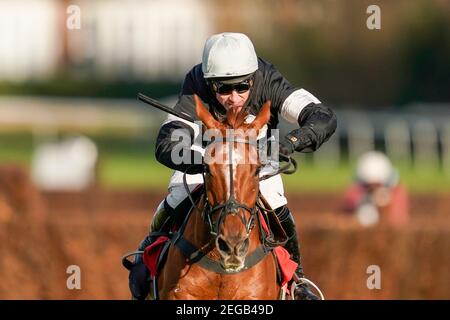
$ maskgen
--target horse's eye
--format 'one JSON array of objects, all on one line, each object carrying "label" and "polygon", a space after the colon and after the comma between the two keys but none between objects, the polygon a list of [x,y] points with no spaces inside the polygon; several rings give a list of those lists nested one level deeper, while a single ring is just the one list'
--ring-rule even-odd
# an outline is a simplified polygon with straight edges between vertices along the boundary
[{"label": "horse's eye", "polygon": [[204,173],[209,174],[211,174],[210,170],[208,165],[204,165]]},{"label": "horse's eye", "polygon": [[261,170],[261,167],[257,167],[255,174],[255,176],[258,176]]}]

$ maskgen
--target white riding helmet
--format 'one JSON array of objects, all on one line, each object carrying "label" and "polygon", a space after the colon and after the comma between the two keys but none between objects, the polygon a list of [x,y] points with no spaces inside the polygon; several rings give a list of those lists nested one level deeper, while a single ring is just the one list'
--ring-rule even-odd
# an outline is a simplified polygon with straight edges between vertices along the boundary
[{"label": "white riding helmet", "polygon": [[386,155],[380,152],[374,151],[369,151],[361,156],[358,160],[356,174],[359,181],[368,184],[378,184],[389,185],[393,183],[395,178],[396,173],[393,167],[391,162]]},{"label": "white riding helmet", "polygon": [[227,32],[213,35],[206,41],[203,52],[202,63],[202,70],[205,78],[228,77],[238,77],[247,75],[255,72],[258,68],[258,62],[256,53],[253,45],[250,39],[245,34],[239,33],[231,33]]}]

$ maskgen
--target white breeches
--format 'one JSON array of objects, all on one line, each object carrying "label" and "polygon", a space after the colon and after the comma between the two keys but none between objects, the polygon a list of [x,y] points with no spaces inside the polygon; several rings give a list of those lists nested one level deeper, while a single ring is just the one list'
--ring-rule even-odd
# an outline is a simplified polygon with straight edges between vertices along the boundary
[{"label": "white breeches", "polygon": [[[287,200],[284,194],[284,189],[282,179],[280,175],[275,176],[260,182],[260,191],[273,210],[287,204]],[[174,208],[185,199],[188,197],[187,193],[183,183],[183,172],[178,171],[174,171],[170,181],[168,189],[169,193],[166,199],[167,203],[173,208]],[[191,191],[200,184],[204,183],[202,174],[195,174],[193,175],[187,175],[186,178],[189,189]],[[268,166],[264,166],[260,172],[260,177],[274,171],[272,167]]]}]

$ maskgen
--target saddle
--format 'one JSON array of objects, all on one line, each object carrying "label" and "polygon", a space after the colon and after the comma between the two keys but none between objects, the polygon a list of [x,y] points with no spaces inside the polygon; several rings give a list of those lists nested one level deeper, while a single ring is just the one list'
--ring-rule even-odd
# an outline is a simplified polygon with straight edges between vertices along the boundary
[{"label": "saddle", "polygon": [[[146,248],[143,256],[144,258],[144,262],[149,269],[152,275],[156,278],[160,270],[163,266],[167,257],[168,249],[172,243],[172,239],[178,230],[182,227],[186,217],[194,208],[188,196],[179,204],[175,208],[171,208],[165,200],[164,204],[166,209],[169,213],[170,217],[163,225],[161,229],[151,234],[151,236],[156,238],[151,245]],[[197,204],[204,193],[204,187],[202,183],[191,191],[191,197],[194,201]]]}]

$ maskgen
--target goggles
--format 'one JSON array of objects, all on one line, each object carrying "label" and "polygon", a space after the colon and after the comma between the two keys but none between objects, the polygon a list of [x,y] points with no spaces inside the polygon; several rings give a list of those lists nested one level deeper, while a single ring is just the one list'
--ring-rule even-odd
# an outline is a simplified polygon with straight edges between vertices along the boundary
[{"label": "goggles", "polygon": [[241,94],[246,92],[251,88],[253,84],[253,80],[252,79],[248,79],[241,82],[232,84],[223,83],[219,81],[211,81],[211,85],[212,89],[215,93],[222,94],[230,94],[235,90],[239,93]]}]

